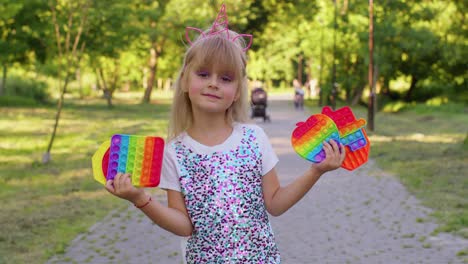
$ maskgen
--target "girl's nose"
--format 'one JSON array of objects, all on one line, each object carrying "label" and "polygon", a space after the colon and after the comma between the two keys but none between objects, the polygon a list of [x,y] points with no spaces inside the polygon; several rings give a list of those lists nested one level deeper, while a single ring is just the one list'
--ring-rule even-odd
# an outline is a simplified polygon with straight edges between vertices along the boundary
[{"label": "girl's nose", "polygon": [[217,89],[218,87],[218,78],[216,74],[212,74],[214,75],[211,75],[211,77],[209,81],[209,86],[210,88],[214,88]]}]

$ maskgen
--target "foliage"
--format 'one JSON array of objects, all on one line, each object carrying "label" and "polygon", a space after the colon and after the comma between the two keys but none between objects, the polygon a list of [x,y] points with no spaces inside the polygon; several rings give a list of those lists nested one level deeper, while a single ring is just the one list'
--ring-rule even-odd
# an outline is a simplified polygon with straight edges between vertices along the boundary
[{"label": "foliage", "polygon": [[39,18],[46,7],[38,0],[12,1],[7,1],[3,0],[0,9],[0,59],[1,65],[12,64],[16,62],[25,63],[34,59],[31,53],[35,53],[35,58],[40,61],[44,61],[46,54],[46,48],[44,44],[41,40],[46,29],[46,24]]},{"label": "foliage", "polygon": [[45,82],[30,78],[21,77],[14,75],[16,76],[10,76],[7,80],[5,95],[10,96],[14,96],[33,99],[35,101],[41,103],[45,103],[49,100],[50,96],[47,89],[47,85]]},{"label": "foliage", "polygon": [[[97,76],[95,80],[103,79],[101,85],[113,90],[123,88],[142,91],[150,84],[158,88],[157,80],[173,79],[179,69],[185,48],[184,29],[187,25],[206,29],[212,24],[222,2],[226,4],[231,28],[239,32],[254,34],[254,44],[248,52],[249,58],[248,74],[251,79],[264,82],[266,87],[280,86],[288,88],[293,78],[300,78],[303,83],[313,79],[325,92],[331,90],[332,68],[336,65],[336,78],[340,98],[350,103],[355,103],[367,96],[368,44],[368,3],[363,1],[296,0],[291,2],[262,0],[236,1],[203,1],[164,0],[147,2],[117,0],[119,1],[90,1],[88,23],[81,40],[85,47],[80,72]],[[467,28],[464,22],[467,6],[461,2],[388,0],[374,3],[374,27],[375,57],[378,99],[383,103],[399,100],[423,102],[433,97],[446,96],[450,101],[468,102],[466,63],[467,53],[466,44]],[[49,5],[43,1],[35,0],[21,1],[3,0],[4,4],[0,18],[0,60],[5,69],[15,63],[37,73],[57,76],[62,67],[55,58],[54,28],[50,24]],[[404,79],[404,90],[398,90],[392,83],[399,79]],[[73,20],[78,21],[80,13],[76,13]],[[65,2],[59,1],[60,6],[66,7]],[[66,19],[58,18],[66,26]],[[63,32],[71,32],[64,25]],[[76,74],[74,81],[81,82]],[[396,90],[400,95],[394,98]]]},{"label": "foliage", "polygon": [[43,105],[43,103],[39,103],[33,99],[20,96],[16,96],[4,95],[5,96],[0,96],[0,105],[4,107],[31,107]]}]

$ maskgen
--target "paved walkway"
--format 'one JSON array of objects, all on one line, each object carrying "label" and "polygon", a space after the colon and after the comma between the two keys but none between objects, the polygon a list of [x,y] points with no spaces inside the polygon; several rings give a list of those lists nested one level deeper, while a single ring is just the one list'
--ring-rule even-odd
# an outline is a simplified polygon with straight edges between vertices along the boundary
[{"label": "paved walkway", "polygon": [[[421,206],[419,202],[407,192],[397,179],[378,169],[372,160],[352,173],[341,169],[324,175],[308,194],[294,207],[280,217],[271,218],[273,227],[282,256],[282,264],[325,263],[363,263],[367,264],[388,263],[394,264],[421,263],[439,264],[446,263],[464,263],[462,258],[456,256],[459,251],[468,248],[468,240],[446,234],[430,235],[437,226],[429,217],[430,210]],[[53,257],[48,263],[147,263],[174,264],[182,263],[179,238],[153,224],[141,213],[132,206],[112,212],[101,222],[93,226],[88,233],[78,236],[63,255]],[[297,122],[306,120],[308,116],[302,112],[295,111],[287,98],[276,97],[272,99],[269,107],[272,123],[258,122],[266,131],[280,159],[277,169],[282,185],[289,183],[304,171],[310,165],[296,155],[290,145],[290,135]],[[165,195],[159,195],[158,200],[165,202]]]}]

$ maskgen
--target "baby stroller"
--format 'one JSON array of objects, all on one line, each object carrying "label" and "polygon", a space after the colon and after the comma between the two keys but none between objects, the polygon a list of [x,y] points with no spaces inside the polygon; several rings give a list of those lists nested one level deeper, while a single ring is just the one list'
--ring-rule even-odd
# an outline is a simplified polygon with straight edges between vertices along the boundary
[{"label": "baby stroller", "polygon": [[262,117],[264,121],[264,122],[269,121],[270,121],[270,119],[269,114],[268,116],[266,112],[267,104],[267,94],[265,90],[263,88],[259,87],[254,89],[251,94],[251,111],[252,109],[251,117],[252,119],[256,117]]}]

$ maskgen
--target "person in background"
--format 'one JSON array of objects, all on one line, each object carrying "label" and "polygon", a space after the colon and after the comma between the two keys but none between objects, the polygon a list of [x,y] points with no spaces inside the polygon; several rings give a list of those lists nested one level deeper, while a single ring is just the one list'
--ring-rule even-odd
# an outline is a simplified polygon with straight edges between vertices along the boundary
[{"label": "person in background", "polygon": [[304,96],[305,92],[300,84],[300,82],[296,79],[293,80],[294,96],[294,101],[295,109],[298,110],[303,110],[304,100]]}]

